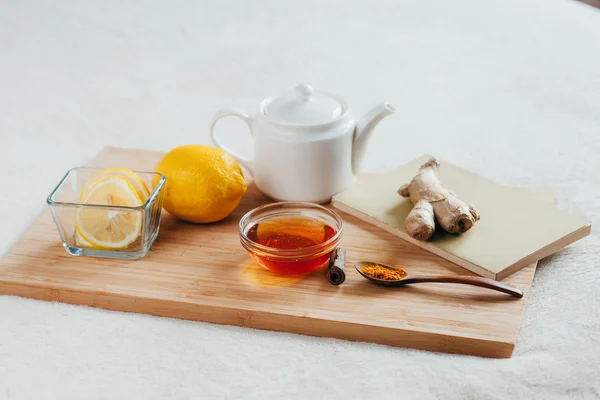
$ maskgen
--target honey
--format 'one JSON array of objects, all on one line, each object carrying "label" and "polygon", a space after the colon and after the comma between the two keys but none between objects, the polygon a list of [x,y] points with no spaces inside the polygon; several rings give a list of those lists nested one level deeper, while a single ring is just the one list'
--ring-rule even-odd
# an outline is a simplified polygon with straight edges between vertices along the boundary
[{"label": "honey", "polygon": [[[274,272],[285,275],[293,275],[307,273],[327,262],[334,248],[324,251],[321,245],[335,236],[337,232],[333,227],[318,218],[300,215],[280,215],[258,220],[246,231],[247,238],[254,243],[273,249],[268,255],[261,252],[250,252],[251,257],[260,265]],[[305,255],[300,252],[293,257],[279,257],[276,251],[296,250],[307,249]],[[316,249],[314,255],[307,251],[312,248]]]}]

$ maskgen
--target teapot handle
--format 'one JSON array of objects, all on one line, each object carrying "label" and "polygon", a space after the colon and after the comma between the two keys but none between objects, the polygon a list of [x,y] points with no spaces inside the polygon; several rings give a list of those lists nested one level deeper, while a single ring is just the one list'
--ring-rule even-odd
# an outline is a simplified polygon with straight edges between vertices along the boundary
[{"label": "teapot handle", "polygon": [[254,176],[254,170],[253,161],[236,153],[223,144],[216,134],[215,127],[219,120],[225,117],[231,116],[240,118],[247,124],[251,135],[252,133],[252,119],[245,111],[238,109],[222,109],[217,111],[213,117],[210,127],[210,133],[211,139],[214,145],[230,154]]}]

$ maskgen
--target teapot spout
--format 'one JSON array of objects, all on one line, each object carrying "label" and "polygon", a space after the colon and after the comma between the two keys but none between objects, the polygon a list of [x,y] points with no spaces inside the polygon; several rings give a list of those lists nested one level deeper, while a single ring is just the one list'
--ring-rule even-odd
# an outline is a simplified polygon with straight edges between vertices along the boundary
[{"label": "teapot spout", "polygon": [[396,112],[395,108],[391,105],[387,103],[382,103],[375,107],[360,119],[357,124],[355,130],[353,144],[352,167],[354,173],[357,173],[365,153],[368,140],[375,126],[384,118]]}]

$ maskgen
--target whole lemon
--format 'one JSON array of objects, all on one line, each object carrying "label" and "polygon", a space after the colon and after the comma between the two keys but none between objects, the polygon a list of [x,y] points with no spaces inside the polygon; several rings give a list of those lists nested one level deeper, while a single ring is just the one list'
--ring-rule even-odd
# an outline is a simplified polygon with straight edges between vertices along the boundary
[{"label": "whole lemon", "polygon": [[233,157],[220,149],[201,145],[185,145],[173,149],[163,156],[156,166],[155,171],[165,175],[166,181],[164,204],[164,209],[176,217],[183,220],[196,223],[207,223],[219,221],[227,217],[238,205],[247,188],[241,169]]}]

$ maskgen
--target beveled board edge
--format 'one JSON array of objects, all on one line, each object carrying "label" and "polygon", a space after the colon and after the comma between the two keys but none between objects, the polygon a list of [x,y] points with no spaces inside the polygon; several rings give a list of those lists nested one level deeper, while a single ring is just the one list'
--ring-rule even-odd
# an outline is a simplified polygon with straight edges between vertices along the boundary
[{"label": "beveled board edge", "polygon": [[544,258],[561,250],[571,244],[587,236],[591,233],[591,223],[573,232],[542,248],[501,271],[497,273],[495,279],[502,280],[528,265],[534,262],[536,262]]},{"label": "beveled board edge", "polygon": [[[0,281],[0,293],[39,300],[52,301],[75,305],[94,307],[115,311],[140,313],[162,317],[166,317],[251,328],[354,341],[439,352],[495,358],[510,358],[516,345],[513,341],[494,341],[469,337],[457,337],[435,333],[383,327],[340,321],[327,320],[306,316],[299,316],[252,310],[247,310],[188,303],[184,308],[180,302],[142,298],[107,292],[86,292],[56,287],[44,287]],[[297,324],[297,318],[307,318],[312,323],[302,326]]]}]

